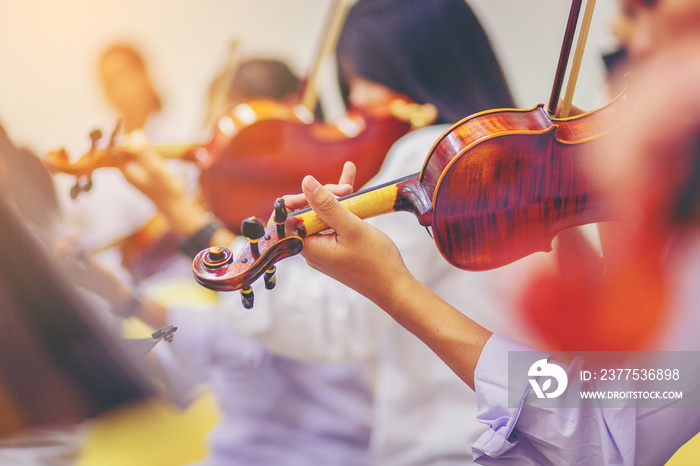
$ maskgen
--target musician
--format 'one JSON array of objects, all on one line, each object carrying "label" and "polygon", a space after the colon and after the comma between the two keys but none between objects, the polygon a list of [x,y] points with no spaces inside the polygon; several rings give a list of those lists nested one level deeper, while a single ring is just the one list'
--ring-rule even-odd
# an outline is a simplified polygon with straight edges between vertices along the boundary
[{"label": "musician", "polygon": [[[477,461],[484,464],[662,464],[684,443],[700,430],[700,414],[695,396],[700,380],[690,380],[693,390],[683,394],[692,399],[685,409],[630,407],[624,409],[596,408],[541,409],[533,405],[534,394],[526,382],[522,388],[509,386],[506,370],[509,352],[532,349],[487,329],[457,310],[412,275],[409,255],[397,248],[387,236],[345,210],[323,186],[309,176],[302,183],[305,199],[335,234],[307,238],[303,253],[309,264],[364,294],[439,355],[476,393],[479,400],[479,420],[490,427],[472,447]],[[590,301],[603,305],[617,304],[619,312],[637,317],[624,299],[632,296],[616,285],[630,285],[643,294],[644,276],[658,276],[663,283],[652,285],[662,293],[661,306],[671,314],[672,322],[660,328],[649,348],[699,350],[696,336],[700,318],[696,285],[700,268],[698,225],[700,198],[698,187],[700,108],[700,40],[697,1],[625,1],[626,11],[633,13],[628,36],[631,54],[637,61],[638,80],[648,86],[638,112],[620,135],[600,155],[599,181],[616,198],[617,213],[635,227],[617,243],[621,251],[608,259],[607,271],[598,284],[570,296],[593,295]],[[566,296],[567,290],[555,286],[570,283],[564,279],[539,282],[550,286],[536,290],[540,294]],[[571,381],[584,362],[578,358],[565,365]],[[508,390],[518,390],[519,406],[509,407]],[[289,205],[299,208],[305,201],[290,196]],[[558,312],[568,312],[566,302],[560,298]],[[631,278],[617,271],[637,271],[642,271]],[[471,305],[467,299],[457,306]]]},{"label": "musician", "polygon": [[[284,263],[278,270],[278,288],[269,293],[256,287],[255,310],[242,310],[238,295],[224,295],[229,327],[254,337],[274,353],[311,362],[370,361],[377,366],[369,462],[384,465],[431,464],[464,464],[472,461],[467,446],[482,428],[476,423],[464,421],[476,417],[474,396],[464,389],[459,379],[411,335],[375,309],[369,301],[309,269],[299,257]],[[475,111],[514,106],[506,82],[488,39],[475,16],[463,0],[422,1],[418,0],[361,0],[351,8],[337,45],[340,81],[347,83],[347,97],[352,107],[380,103],[399,92],[419,103],[435,104],[440,122],[451,123]],[[487,322],[500,328],[503,320],[497,310],[507,312],[487,275],[474,275],[468,286],[461,285],[462,275],[444,262],[434,249],[429,234],[413,226],[414,219],[398,215],[373,221],[402,245],[402,250],[415,252],[412,269],[439,291],[459,302],[477,294],[482,304],[473,308]],[[374,184],[404,176],[419,168],[433,141],[449,126],[440,125],[410,134],[392,150]],[[187,222],[194,231],[207,225],[206,212],[178,216],[177,222]],[[167,194],[153,201],[158,204],[192,203]],[[137,163],[153,175],[158,171],[146,154]],[[336,192],[346,190],[354,172],[348,169]],[[199,247],[226,243],[212,236]],[[244,239],[239,237],[231,248],[239,250]]]},{"label": "musician", "polygon": [[[55,190],[50,176],[36,155],[25,149],[17,147],[10,138],[2,125],[0,125],[0,203],[7,204],[20,219],[26,223],[41,240],[47,243],[51,240],[53,227],[58,217],[58,203]],[[0,439],[0,463],[36,465],[47,464],[65,465],[74,464],[79,455],[86,437],[85,427],[76,426],[63,429],[35,429],[7,438]],[[4,266],[2,275],[17,274],[16,270]],[[11,312],[10,307],[2,309],[5,319]],[[21,295],[20,290],[12,290]],[[3,238],[4,242],[12,238]],[[8,229],[15,224],[7,225]],[[8,384],[13,381],[3,381]]]}]

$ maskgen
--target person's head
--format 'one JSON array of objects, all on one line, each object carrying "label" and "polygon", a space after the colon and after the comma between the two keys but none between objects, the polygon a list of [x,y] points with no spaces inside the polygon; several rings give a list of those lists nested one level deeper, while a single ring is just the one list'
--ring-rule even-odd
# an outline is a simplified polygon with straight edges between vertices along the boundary
[{"label": "person's head", "polygon": [[236,68],[232,79],[225,70],[213,80],[210,86],[208,99],[209,103],[209,108],[207,112],[207,121],[212,121],[231,109],[235,104],[248,99],[259,98],[267,98],[283,100],[298,91],[300,80],[290,69],[286,64],[278,60],[270,59],[251,59],[240,63]]},{"label": "person's head", "polygon": [[125,120],[125,126],[127,131],[141,128],[148,118],[159,111],[162,105],[160,98],[151,80],[144,60],[140,53],[133,47],[122,44],[116,44],[105,50],[100,57],[98,64],[100,80],[106,97],[110,103]]},{"label": "person's head", "polygon": [[646,59],[678,41],[693,35],[700,36],[700,3],[696,0],[620,0],[620,12],[613,25],[613,32],[622,46],[626,48],[632,60],[641,60]]},{"label": "person's head", "polygon": [[277,60],[254,59],[242,62],[237,69],[233,80],[228,87],[228,98],[231,103],[247,99],[261,97],[281,100],[295,93],[298,89],[300,80],[290,69],[286,64]]},{"label": "person's head", "polygon": [[464,0],[360,0],[351,8],[338,41],[337,51],[339,78],[343,92],[351,106],[363,106],[394,93],[403,94],[419,104],[430,103],[437,107],[440,122],[454,122],[475,112],[496,108],[512,107],[513,103],[505,78],[482,26]]}]

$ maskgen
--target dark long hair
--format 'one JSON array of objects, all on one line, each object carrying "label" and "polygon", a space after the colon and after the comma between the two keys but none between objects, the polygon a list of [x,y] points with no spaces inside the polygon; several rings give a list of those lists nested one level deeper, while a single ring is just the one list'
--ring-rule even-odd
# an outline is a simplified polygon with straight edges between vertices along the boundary
[{"label": "dark long hair", "polygon": [[360,0],[349,12],[337,45],[338,71],[341,88],[347,97],[348,80],[355,76],[379,83],[420,103],[431,103],[438,108],[439,122],[455,122],[473,113],[489,109],[514,107],[513,101],[505,78],[488,38],[478,20],[464,0]]}]

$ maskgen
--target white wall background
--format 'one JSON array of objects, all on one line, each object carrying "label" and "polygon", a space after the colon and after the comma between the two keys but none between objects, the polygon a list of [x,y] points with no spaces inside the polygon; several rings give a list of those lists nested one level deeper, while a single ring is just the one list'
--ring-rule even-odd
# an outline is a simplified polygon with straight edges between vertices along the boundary
[{"label": "white wall background", "polygon": [[[95,61],[101,50],[114,41],[125,40],[139,46],[144,52],[166,105],[163,117],[167,140],[189,141],[199,136],[207,84],[223,60],[229,40],[242,39],[245,56],[278,57],[287,60],[298,73],[303,73],[310,64],[330,0],[62,0],[0,0],[0,120],[15,141],[40,153],[62,146],[77,154],[87,148],[87,132],[94,127],[111,128],[114,119],[105,102],[98,86]],[[570,3],[563,0],[469,0],[491,36],[519,105],[527,107],[548,100]],[[591,108],[605,101],[600,55],[614,46],[607,29],[618,2],[606,0],[598,3],[589,45],[574,103],[583,108]]]}]

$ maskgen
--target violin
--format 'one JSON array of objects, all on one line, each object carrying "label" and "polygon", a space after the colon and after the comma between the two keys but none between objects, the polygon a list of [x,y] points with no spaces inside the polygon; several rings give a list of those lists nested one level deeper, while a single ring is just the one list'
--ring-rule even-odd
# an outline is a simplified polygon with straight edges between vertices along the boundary
[{"label": "violin", "polygon": [[[340,199],[347,209],[362,218],[398,211],[412,212],[421,226],[431,227],[437,248],[449,263],[461,269],[477,271],[500,267],[538,251],[550,251],[553,237],[568,228],[609,219],[603,196],[593,182],[589,146],[612,132],[627,120],[632,107],[624,93],[600,109],[569,118],[551,118],[542,104],[528,110],[505,109],[482,112],[463,119],[444,133],[431,149],[420,173],[380,186],[363,190]],[[228,248],[216,247],[201,251],[195,258],[193,264],[195,279],[205,287],[219,291],[248,290],[252,282],[272,269],[276,262],[301,252],[304,238],[328,229],[315,213],[307,209],[286,216],[278,201],[275,211],[275,224],[264,229],[258,219],[244,221],[243,230],[249,242],[235,259]]]},{"label": "violin", "polygon": [[[555,117],[555,111],[582,0],[575,0],[572,6],[549,108],[546,112],[542,104],[528,110],[505,109],[482,112],[463,119],[448,130],[432,147],[420,173],[375,188],[364,190],[341,199],[341,204],[361,218],[397,211],[413,212],[421,226],[431,227],[437,248],[449,263],[461,269],[477,271],[500,267],[538,251],[549,251],[554,237],[565,229],[609,219],[603,195],[593,182],[589,146],[625,123],[632,109],[625,92],[600,109],[573,117]],[[194,278],[205,287],[219,291],[241,290],[244,307],[253,306],[251,283],[264,274],[267,289],[275,287],[274,263],[302,251],[304,238],[328,229],[314,212],[307,209],[288,216],[278,200],[275,209],[275,225],[265,229],[257,218],[244,221],[244,234],[250,241],[235,259],[229,248],[215,247],[202,251],[193,259]],[[570,82],[563,111],[568,112],[572,87]],[[584,24],[590,24],[590,1]],[[579,47],[575,61],[579,63],[582,51]]]}]

